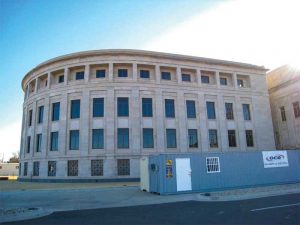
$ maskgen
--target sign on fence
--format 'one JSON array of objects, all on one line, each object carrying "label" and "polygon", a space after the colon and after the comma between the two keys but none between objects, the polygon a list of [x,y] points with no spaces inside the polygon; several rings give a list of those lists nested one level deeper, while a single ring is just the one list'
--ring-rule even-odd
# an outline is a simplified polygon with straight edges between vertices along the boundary
[{"label": "sign on fence", "polygon": [[263,151],[262,154],[263,156],[264,168],[284,167],[288,167],[289,166],[288,162],[288,158],[287,153],[286,151]]}]

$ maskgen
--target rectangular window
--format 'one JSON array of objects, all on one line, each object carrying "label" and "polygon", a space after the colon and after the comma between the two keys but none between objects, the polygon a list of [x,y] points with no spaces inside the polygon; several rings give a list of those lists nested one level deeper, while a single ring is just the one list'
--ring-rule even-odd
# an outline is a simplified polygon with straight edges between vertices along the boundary
[{"label": "rectangular window", "polygon": [[23,176],[27,176],[28,172],[28,162],[24,162],[24,165]]},{"label": "rectangular window", "polygon": [[29,110],[28,122],[28,126],[31,126],[32,124],[32,110]]},{"label": "rectangular window", "polygon": [[84,78],[84,71],[79,71],[81,72],[76,72],[75,77],[76,80],[83,80]]},{"label": "rectangular window", "polygon": [[235,130],[228,130],[228,139],[229,147],[234,147],[238,146],[236,144],[236,137]]},{"label": "rectangular window", "polygon": [[58,83],[63,83],[64,81],[64,75],[60,75],[58,78]]},{"label": "rectangular window", "polygon": [[72,150],[79,150],[79,130],[70,130],[69,149]]},{"label": "rectangular window", "polygon": [[191,75],[189,74],[182,74],[182,81],[189,82],[191,82]]},{"label": "rectangular window", "polygon": [[128,77],[128,70],[126,69],[118,69],[118,77]]},{"label": "rectangular window", "polygon": [[164,80],[171,80],[171,73],[169,72],[161,72],[161,79]]},{"label": "rectangular window", "polygon": [[103,129],[93,129],[92,132],[92,148],[95,149],[103,149],[104,147],[104,134]]},{"label": "rectangular window", "polygon": [[39,124],[43,122],[44,108],[44,106],[39,106],[38,111],[38,122]]},{"label": "rectangular window", "polygon": [[150,78],[150,71],[148,70],[140,70],[140,78]]},{"label": "rectangular window", "polygon": [[189,100],[186,101],[186,106],[187,118],[196,118],[196,114],[195,101]]},{"label": "rectangular window", "polygon": [[117,160],[118,176],[129,176],[130,174],[130,160],[128,159],[119,159]]},{"label": "rectangular window", "polygon": [[296,118],[300,117],[300,109],[299,102],[294,102],[293,104],[294,114],[295,118]]},{"label": "rectangular window", "polygon": [[31,140],[31,136],[28,136],[27,139],[27,153],[30,153],[30,148]]},{"label": "rectangular window", "polygon": [[243,107],[243,112],[244,120],[251,120],[250,107],[250,105],[248,104],[244,104],[242,105]]},{"label": "rectangular window", "polygon": [[142,111],[143,117],[151,117],[153,116],[152,109],[152,98],[142,98]]},{"label": "rectangular window", "polygon": [[198,138],[197,129],[188,129],[189,144],[189,148],[198,148]]},{"label": "rectangular window", "polygon": [[166,118],[175,118],[175,109],[174,100],[172,99],[165,99],[165,114]]},{"label": "rectangular window", "polygon": [[41,152],[42,142],[42,134],[37,134],[36,137],[36,152]]},{"label": "rectangular window", "polygon": [[78,176],[78,160],[68,160],[68,176]]},{"label": "rectangular window", "polygon": [[58,149],[58,132],[51,132],[50,148],[50,151],[57,151]]},{"label": "rectangular window", "polygon": [[104,98],[93,98],[93,117],[103,117],[104,115]]},{"label": "rectangular window", "polygon": [[96,78],[105,78],[106,74],[106,71],[104,70],[96,70]]},{"label": "rectangular window", "polygon": [[129,99],[125,97],[120,97],[118,98],[117,99],[117,106],[118,116],[121,117],[128,117],[129,115]]},{"label": "rectangular window", "polygon": [[34,162],[33,163],[33,176],[39,176],[39,172],[40,162],[36,161]]},{"label": "rectangular window", "polygon": [[220,78],[220,85],[227,86],[227,78],[221,77]]},{"label": "rectangular window", "polygon": [[151,128],[143,128],[143,148],[153,148],[154,146],[153,131],[153,129]]},{"label": "rectangular window", "polygon": [[201,82],[207,84],[209,84],[209,76],[203,76],[205,75],[201,76]]},{"label": "rectangular window", "polygon": [[23,164],[19,163],[19,176],[21,176],[22,172],[21,174],[22,165]]},{"label": "rectangular window", "polygon": [[206,157],[206,161],[207,173],[215,173],[220,172],[220,166],[219,157]]},{"label": "rectangular window", "polygon": [[239,87],[244,87],[244,81],[240,79],[237,79],[238,88]]},{"label": "rectangular window", "polygon": [[254,147],[253,135],[253,131],[251,130],[246,130],[245,133],[246,137],[246,141],[247,147]]},{"label": "rectangular window", "polygon": [[167,148],[177,148],[176,132],[176,129],[166,129],[166,134],[167,144]]},{"label": "rectangular window", "polygon": [[280,109],[282,121],[286,121],[285,107],[284,109],[283,105],[281,108],[280,106]]},{"label": "rectangular window", "polygon": [[103,160],[91,160],[91,176],[103,176]]},{"label": "rectangular window", "polygon": [[56,161],[48,161],[48,176],[56,176]]},{"label": "rectangular window", "polygon": [[117,139],[118,143],[117,144],[118,148],[129,148],[129,129],[127,128],[118,128],[118,141]]},{"label": "rectangular window", "polygon": [[225,103],[226,117],[227,120],[234,120],[233,105],[233,103]]},{"label": "rectangular window", "polygon": [[71,119],[81,118],[80,117],[80,100],[71,100]]},{"label": "rectangular window", "polygon": [[209,132],[209,137],[210,147],[213,148],[218,148],[218,143],[217,130],[213,129],[210,129]]},{"label": "rectangular window", "polygon": [[52,121],[56,121],[59,120],[60,108],[60,102],[55,102],[57,103],[53,103],[52,106]]},{"label": "rectangular window", "polygon": [[206,102],[207,111],[207,115],[208,119],[216,119],[215,108],[215,103],[213,102]]}]

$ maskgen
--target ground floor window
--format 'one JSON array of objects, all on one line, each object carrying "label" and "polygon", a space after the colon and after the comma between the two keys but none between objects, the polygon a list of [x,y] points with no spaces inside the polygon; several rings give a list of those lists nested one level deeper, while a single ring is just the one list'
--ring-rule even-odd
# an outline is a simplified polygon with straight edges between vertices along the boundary
[{"label": "ground floor window", "polygon": [[21,170],[22,166],[21,168],[21,163],[19,163],[19,176],[21,176]]},{"label": "ground floor window", "polygon": [[219,157],[207,157],[206,159],[207,173],[213,173],[220,172],[220,166]]},{"label": "ground floor window", "polygon": [[69,160],[68,163],[68,176],[78,176],[78,160]]},{"label": "ground floor window", "polygon": [[128,159],[118,159],[117,162],[118,176],[121,176],[130,175],[130,160]]},{"label": "ground floor window", "polygon": [[28,170],[28,162],[24,162],[24,165],[23,176],[27,176]]},{"label": "ground floor window", "polygon": [[33,162],[33,176],[39,176],[39,172],[40,162],[36,161],[37,162]]},{"label": "ground floor window", "polygon": [[228,141],[229,147],[235,147],[237,146],[236,141],[236,135],[235,130],[228,130]]},{"label": "ground floor window", "polygon": [[103,160],[91,160],[91,176],[103,176]]},{"label": "ground floor window", "polygon": [[56,161],[48,161],[48,176],[56,176]]},{"label": "ground floor window", "polygon": [[248,147],[254,147],[253,135],[253,131],[251,130],[247,130],[245,131],[246,137],[247,148]]}]

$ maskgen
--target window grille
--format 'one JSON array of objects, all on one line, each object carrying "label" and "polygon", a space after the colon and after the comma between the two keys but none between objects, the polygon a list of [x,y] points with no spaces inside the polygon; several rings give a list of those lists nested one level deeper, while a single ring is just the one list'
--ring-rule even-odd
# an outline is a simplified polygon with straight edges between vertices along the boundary
[{"label": "window grille", "polygon": [[78,160],[69,160],[68,163],[68,176],[78,176]]},{"label": "window grille", "polygon": [[48,161],[48,176],[56,176],[56,161]]},{"label": "window grille", "polygon": [[33,162],[33,176],[39,176],[39,171],[40,163],[38,162]]},{"label": "window grille", "polygon": [[119,159],[117,160],[118,174],[119,176],[128,175],[130,175],[130,160],[128,159]]},{"label": "window grille", "polygon": [[103,160],[91,160],[91,176],[103,176]]},{"label": "window grille", "polygon": [[215,173],[220,172],[220,168],[219,157],[207,157],[206,159],[207,173]]},{"label": "window grille", "polygon": [[27,176],[28,170],[28,162],[24,162],[24,165],[23,176]]}]

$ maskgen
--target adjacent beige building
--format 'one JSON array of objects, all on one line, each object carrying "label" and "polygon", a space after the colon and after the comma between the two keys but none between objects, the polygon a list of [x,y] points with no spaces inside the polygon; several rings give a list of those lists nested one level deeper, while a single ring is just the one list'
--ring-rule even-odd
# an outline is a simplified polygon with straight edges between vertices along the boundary
[{"label": "adjacent beige building", "polygon": [[139,179],[139,157],[149,154],[191,152],[220,152],[269,150],[275,148],[268,92],[266,82],[266,68],[248,64],[189,56],[137,50],[98,50],[76,53],[58,57],[42,63],[25,75],[21,85],[25,93],[20,159],[21,163],[20,179]]},{"label": "adjacent beige building", "polygon": [[275,140],[277,149],[293,149],[300,148],[300,69],[289,65],[285,65],[267,73],[267,81],[270,98],[271,109],[274,129],[275,135]]}]

